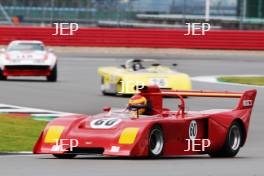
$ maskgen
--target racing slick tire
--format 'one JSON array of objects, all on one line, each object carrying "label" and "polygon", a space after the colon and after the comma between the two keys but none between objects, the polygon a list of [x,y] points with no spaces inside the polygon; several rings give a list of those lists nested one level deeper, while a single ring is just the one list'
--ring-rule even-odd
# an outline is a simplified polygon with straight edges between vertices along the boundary
[{"label": "racing slick tire", "polygon": [[48,76],[47,77],[47,81],[52,82],[56,82],[57,80],[57,65],[55,65],[51,72],[52,73]]},{"label": "racing slick tire", "polygon": [[53,156],[59,159],[71,159],[77,156],[76,154],[53,154]]},{"label": "racing slick tire", "polygon": [[149,137],[149,143],[148,147],[149,151],[149,156],[152,157],[160,157],[162,155],[163,151],[164,143],[164,139],[163,132],[161,127],[157,125],[156,125],[150,130]]},{"label": "racing slick tire", "polygon": [[242,137],[242,128],[239,122],[236,121],[232,123],[228,131],[226,139],[224,146],[220,150],[209,154],[212,157],[232,157],[237,156],[235,155],[239,152],[242,142],[243,138]]},{"label": "racing slick tire", "polygon": [[7,76],[5,76],[4,77],[3,72],[0,68],[0,80],[7,80]]},{"label": "racing slick tire", "polygon": [[107,92],[103,90],[102,93],[104,96],[112,96],[116,94],[113,93],[107,93]]}]

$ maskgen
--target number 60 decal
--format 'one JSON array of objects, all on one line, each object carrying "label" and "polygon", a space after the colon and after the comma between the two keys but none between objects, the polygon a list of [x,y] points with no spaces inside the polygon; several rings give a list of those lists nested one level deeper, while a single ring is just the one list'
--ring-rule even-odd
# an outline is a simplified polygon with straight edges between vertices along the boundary
[{"label": "number 60 decal", "polygon": [[102,119],[98,119],[91,121],[90,125],[92,129],[93,128],[102,129],[107,129],[111,128],[121,122],[121,119],[111,118],[106,118]]}]

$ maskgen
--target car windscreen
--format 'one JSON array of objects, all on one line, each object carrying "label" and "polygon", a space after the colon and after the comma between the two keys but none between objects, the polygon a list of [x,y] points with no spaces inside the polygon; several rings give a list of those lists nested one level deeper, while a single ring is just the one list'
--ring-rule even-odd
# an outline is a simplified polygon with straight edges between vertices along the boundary
[{"label": "car windscreen", "polygon": [[8,46],[7,51],[42,51],[44,50],[44,46],[42,44],[38,43],[14,43],[16,44],[12,44]]},{"label": "car windscreen", "polygon": [[148,68],[152,66],[154,65],[152,64],[156,64],[157,66],[160,64],[157,65],[158,62],[155,60],[150,59],[142,60],[135,60],[131,59],[127,61],[126,64],[126,68],[128,68],[128,69],[133,71],[137,71]]}]

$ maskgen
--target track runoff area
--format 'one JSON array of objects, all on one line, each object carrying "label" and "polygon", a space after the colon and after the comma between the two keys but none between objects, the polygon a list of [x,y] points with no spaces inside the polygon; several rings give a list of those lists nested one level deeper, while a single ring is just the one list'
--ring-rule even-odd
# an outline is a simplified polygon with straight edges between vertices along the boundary
[{"label": "track runoff area", "polygon": [[[76,174],[76,170],[79,174],[84,174],[88,172],[93,175],[159,175],[163,174],[168,175],[175,175],[175,173],[181,173],[185,175],[231,175],[257,175],[263,173],[262,168],[260,163],[263,163],[263,140],[261,140],[263,129],[261,126],[263,119],[261,119],[261,110],[258,103],[264,100],[260,94],[255,106],[251,124],[252,127],[249,135],[247,144],[240,153],[238,157],[231,159],[214,159],[204,156],[200,156],[161,158],[157,160],[141,159],[113,158],[103,158],[95,156],[82,157],[72,160],[54,160],[52,156],[12,155],[0,155],[0,163],[3,168],[0,172],[4,175],[19,175],[21,170],[27,175],[46,175],[52,173],[58,175],[69,175]],[[33,117],[39,120],[50,120],[59,116],[75,114],[93,114],[101,111],[101,108],[105,105],[117,106],[122,107],[127,104],[127,99],[122,97],[110,97],[102,96],[100,92],[100,79],[96,73],[98,66],[111,65],[125,61],[129,55],[127,53],[119,54],[117,56],[109,54],[102,56],[102,52],[90,56],[85,53],[79,52],[75,55],[69,54],[61,54],[59,74],[60,75],[59,82],[52,84],[43,82],[39,80],[28,81],[24,79],[12,79],[8,81],[0,83],[2,89],[1,104],[0,108],[2,113],[17,114],[22,113],[29,114]],[[235,74],[241,74],[241,70],[246,74],[263,74],[263,67],[259,67],[263,61],[256,58],[260,56],[253,55],[251,60],[259,60],[249,64],[243,57],[236,60],[233,56],[227,54],[229,58],[219,55],[217,60],[214,55],[208,53],[198,56],[188,55],[188,51],[181,53],[176,53],[177,57],[163,56],[157,58],[164,63],[174,63],[176,60],[179,65],[178,69],[191,75],[191,76],[204,75]],[[241,91],[246,89],[243,86],[221,85],[193,81],[193,89]],[[188,24],[188,31],[185,35],[205,35],[210,29],[210,24]],[[191,105],[194,109],[198,109],[202,106],[206,107],[214,104],[221,108],[233,105],[233,102],[227,101],[223,103],[217,101],[207,102],[194,101]],[[68,35],[73,35],[78,29],[78,24],[69,24]],[[59,23],[56,26],[56,31],[54,35],[61,35],[65,33]],[[13,164],[21,169],[13,170]],[[149,59],[150,54],[142,54]],[[204,143],[203,147],[207,147],[208,141]],[[196,33],[195,29],[199,29],[200,33]],[[195,128],[195,124],[192,124],[191,128]],[[10,104],[15,104],[20,106],[8,105]],[[45,109],[56,109],[52,111]],[[211,59],[209,63],[207,59]],[[29,165],[32,167],[25,167]]]},{"label": "track runoff area", "polygon": [[[20,175],[21,171],[26,175],[45,175],[49,174],[64,175],[80,174],[99,175],[173,175],[177,173],[184,175],[261,175],[263,171],[262,163],[264,162],[263,145],[263,131],[262,104],[264,103],[263,88],[258,88],[258,95],[255,104],[251,120],[248,139],[245,146],[241,150],[236,158],[228,159],[213,159],[206,156],[172,157],[153,160],[149,159],[136,159],[114,158],[95,156],[81,156],[71,160],[59,160],[49,155],[11,155],[1,155],[0,158],[1,169],[0,173],[4,175]],[[90,55],[84,51],[76,49],[74,54],[57,53],[60,57],[59,74],[60,75],[57,83],[48,83],[38,78],[12,78],[8,81],[0,82],[1,90],[0,94],[2,108],[11,111],[16,111],[22,107],[28,107],[31,112],[35,109],[39,109],[42,116],[44,109],[51,109],[57,112],[68,112],[80,114],[94,114],[102,111],[103,107],[109,105],[113,107],[123,107],[127,104],[128,98],[122,97],[103,96],[100,91],[100,79],[97,73],[98,66],[113,65],[118,65],[131,57],[128,49],[122,53],[105,54],[102,52],[94,53]],[[215,75],[234,75],[241,74],[241,70],[246,74],[254,74],[263,75],[263,66],[264,62],[261,54],[238,52],[234,54],[226,52],[213,54],[209,51],[193,55],[188,52],[177,52],[172,56],[164,57],[163,54],[156,53],[155,56],[161,63],[170,64],[177,62],[177,70],[187,73],[192,76]],[[242,91],[250,88],[234,85],[225,85],[193,81],[193,89],[197,90],[234,91]],[[190,105],[193,109],[199,109],[203,107],[211,107],[213,104],[219,108],[233,107],[234,102],[228,101],[222,102],[218,100],[208,101],[201,101],[193,99]],[[137,56],[149,58],[151,54],[148,52],[137,52]],[[13,169],[15,164],[17,169]],[[18,106],[11,106],[14,104]]]}]

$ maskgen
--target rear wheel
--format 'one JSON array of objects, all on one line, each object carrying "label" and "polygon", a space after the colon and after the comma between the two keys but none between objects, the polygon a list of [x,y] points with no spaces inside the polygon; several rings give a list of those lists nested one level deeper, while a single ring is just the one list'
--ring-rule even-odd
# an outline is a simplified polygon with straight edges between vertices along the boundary
[{"label": "rear wheel", "polygon": [[242,142],[242,128],[239,122],[233,122],[228,131],[225,143],[221,150],[208,154],[212,157],[232,157],[237,156],[235,155],[239,152]]},{"label": "rear wheel", "polygon": [[52,73],[48,76],[47,77],[47,81],[52,82],[56,82],[57,80],[57,65],[55,65],[51,72]]},{"label": "rear wheel", "polygon": [[53,156],[59,159],[71,159],[77,156],[76,154],[53,154]]},{"label": "rear wheel", "polygon": [[149,155],[152,157],[158,157],[162,155],[164,143],[164,139],[162,130],[160,126],[155,126],[150,130],[149,137]]},{"label": "rear wheel", "polygon": [[8,77],[4,75],[2,70],[0,68],[0,80],[6,80],[7,78]]}]

